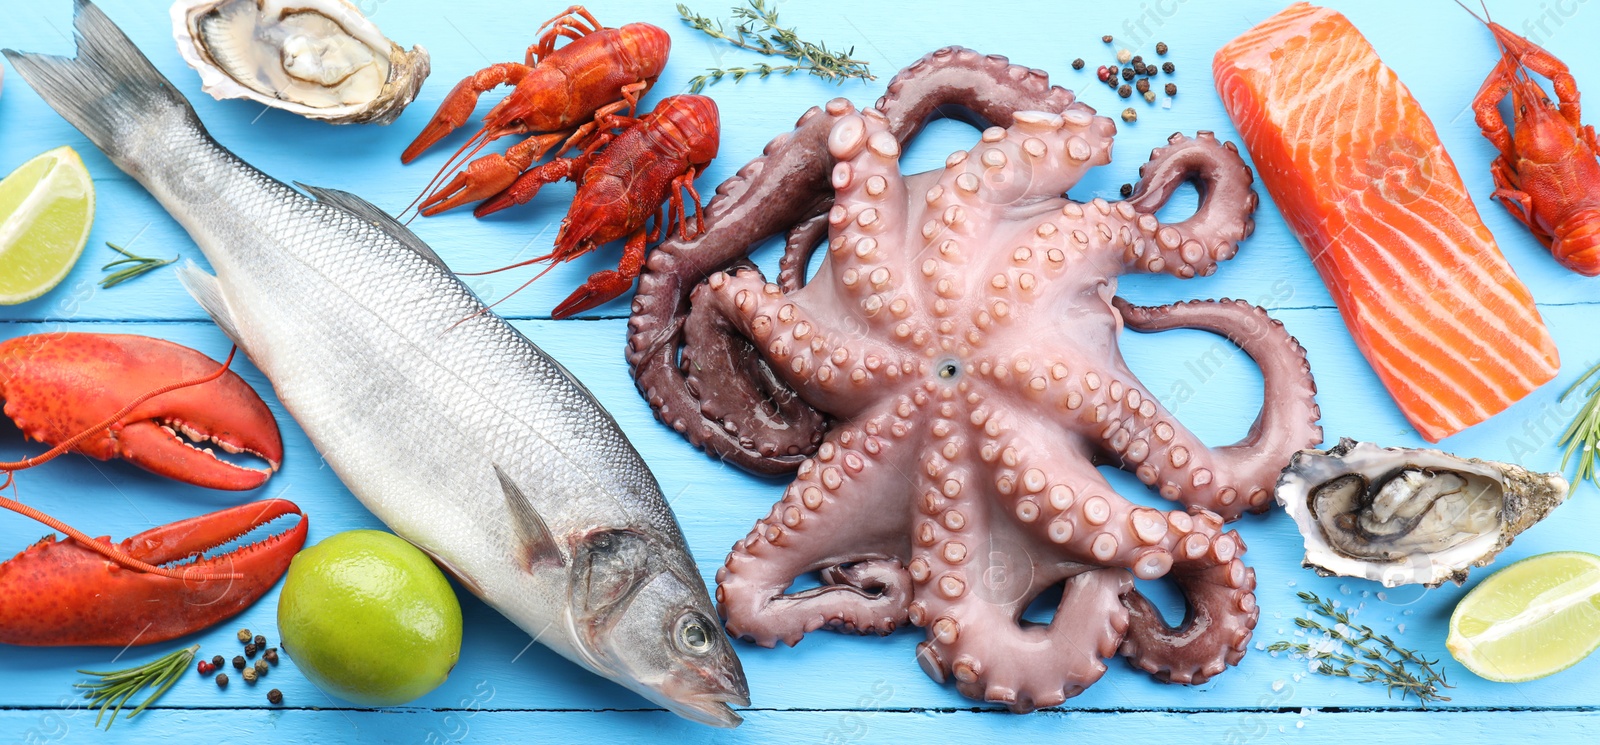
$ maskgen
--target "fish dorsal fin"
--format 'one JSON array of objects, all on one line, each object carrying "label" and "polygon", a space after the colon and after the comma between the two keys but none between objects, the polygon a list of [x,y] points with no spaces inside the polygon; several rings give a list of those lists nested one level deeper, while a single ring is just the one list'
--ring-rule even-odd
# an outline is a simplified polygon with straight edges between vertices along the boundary
[{"label": "fish dorsal fin", "polygon": [[449,272],[448,267],[432,248],[400,222],[379,207],[352,193],[334,189],[310,186],[296,181],[295,185],[314,197],[320,202],[337,208],[377,227],[435,265]]},{"label": "fish dorsal fin", "polygon": [[[223,332],[241,349],[245,348],[226,300],[223,295],[217,278],[201,269],[196,263],[191,260],[181,265],[176,271],[180,282]],[[245,349],[248,356],[249,350]]]},{"label": "fish dorsal fin", "polygon": [[517,537],[523,549],[526,567],[531,568],[538,565],[563,566],[565,561],[549,529],[521,488],[496,463],[493,467],[504,494],[508,509],[512,517]]}]

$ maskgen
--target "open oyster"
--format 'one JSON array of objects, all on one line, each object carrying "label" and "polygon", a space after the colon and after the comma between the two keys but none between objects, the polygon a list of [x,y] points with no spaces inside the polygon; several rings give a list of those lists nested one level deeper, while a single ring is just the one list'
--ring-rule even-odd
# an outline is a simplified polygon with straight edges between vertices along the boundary
[{"label": "open oyster", "polygon": [[414,97],[429,72],[429,55],[420,45],[408,52],[387,38],[347,0],[178,0],[171,8],[173,31],[182,57],[201,74],[204,91],[219,99],[246,98],[307,117],[338,123],[390,123]]},{"label": "open oyster", "polygon": [[1537,474],[1512,464],[1461,458],[1433,449],[1387,448],[1346,439],[1328,451],[1304,450],[1295,455],[1277,483],[1276,498],[1295,520],[1306,544],[1305,566],[1325,576],[1342,575],[1376,580],[1389,587],[1419,583],[1432,587],[1449,580],[1462,584],[1471,566],[1485,566],[1519,534],[1543,518],[1566,498],[1569,484],[1558,474]]}]

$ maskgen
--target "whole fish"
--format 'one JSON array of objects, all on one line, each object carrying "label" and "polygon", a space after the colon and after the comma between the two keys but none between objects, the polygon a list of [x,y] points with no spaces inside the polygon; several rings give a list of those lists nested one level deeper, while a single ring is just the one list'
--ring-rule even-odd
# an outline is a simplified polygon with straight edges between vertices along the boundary
[{"label": "whole fish", "polygon": [[345,192],[305,187],[314,200],[255,169],[212,140],[185,99],[97,7],[78,0],[76,59],[4,51],[17,73],[124,171],[144,185],[197,242],[217,274],[186,266],[182,277],[190,292],[271,381],[282,401],[349,489],[395,532],[426,551],[473,592],[535,638],[578,664],[695,721],[731,728],[742,721],[728,704],[748,705],[748,685],[659,485],[615,422],[578,380],[480,301],[421,240],[377,207]]}]

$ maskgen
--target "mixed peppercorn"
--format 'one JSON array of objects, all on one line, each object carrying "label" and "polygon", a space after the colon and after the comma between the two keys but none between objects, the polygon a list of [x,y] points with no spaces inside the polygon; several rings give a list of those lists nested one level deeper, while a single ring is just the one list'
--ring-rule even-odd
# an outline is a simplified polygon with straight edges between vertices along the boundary
[{"label": "mixed peppercorn", "polygon": [[[264,635],[252,635],[249,629],[240,629],[235,637],[244,645],[244,655],[236,655],[230,663],[238,671],[245,682],[252,685],[262,678],[267,676],[271,666],[277,665],[279,661],[279,654],[276,647],[267,647],[267,640]],[[201,660],[197,666],[198,673],[203,676],[216,673],[215,682],[218,687],[226,689],[230,680],[226,673],[220,672],[227,662],[222,655],[216,655],[209,660]],[[269,702],[274,705],[282,704],[283,694],[277,689],[272,689],[267,696]],[[259,652],[263,658],[249,665],[247,657],[253,659]]]},{"label": "mixed peppercorn", "polygon": [[[1147,63],[1141,55],[1136,55],[1126,48],[1117,49],[1115,57],[1118,64],[1099,66],[1096,71],[1097,78],[1115,91],[1119,97],[1126,99],[1133,97],[1137,92],[1147,103],[1154,104],[1157,100],[1157,92],[1150,79],[1161,72],[1171,76],[1176,70],[1174,63],[1167,61],[1158,66],[1152,63]],[[1137,112],[1130,107],[1122,111],[1122,120],[1130,123],[1137,120]],[[1177,94],[1177,85],[1168,81],[1162,89],[1169,98]],[[1159,56],[1165,56],[1170,49],[1165,42],[1158,42],[1155,46],[1155,53]],[[1073,70],[1083,70],[1086,66],[1086,61],[1080,58],[1072,61]],[[1114,36],[1104,35],[1101,40],[1108,45],[1114,42]]]}]

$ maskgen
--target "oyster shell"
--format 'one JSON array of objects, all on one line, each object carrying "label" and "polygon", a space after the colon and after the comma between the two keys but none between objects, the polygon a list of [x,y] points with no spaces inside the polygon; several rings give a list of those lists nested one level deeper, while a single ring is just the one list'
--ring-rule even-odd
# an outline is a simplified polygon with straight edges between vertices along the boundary
[{"label": "oyster shell", "polygon": [[429,54],[419,45],[408,52],[387,38],[347,0],[179,0],[170,8],[174,34],[183,59],[201,74],[204,91],[219,99],[246,98],[307,117],[338,123],[390,123],[414,97],[429,72]]},{"label": "oyster shell", "polygon": [[1303,564],[1324,576],[1339,575],[1367,578],[1391,587],[1419,583],[1433,588],[1447,580],[1462,584],[1472,566],[1485,566],[1519,534],[1543,518],[1566,498],[1569,483],[1557,473],[1539,474],[1512,464],[1461,458],[1433,449],[1386,448],[1345,439],[1329,451],[1303,450],[1296,454],[1277,482],[1276,499],[1295,520],[1304,539],[1306,554]]}]

